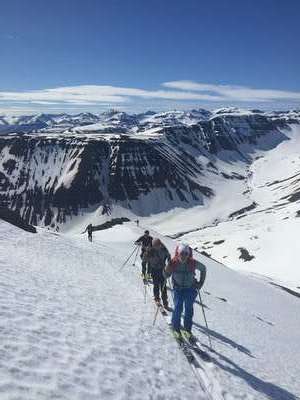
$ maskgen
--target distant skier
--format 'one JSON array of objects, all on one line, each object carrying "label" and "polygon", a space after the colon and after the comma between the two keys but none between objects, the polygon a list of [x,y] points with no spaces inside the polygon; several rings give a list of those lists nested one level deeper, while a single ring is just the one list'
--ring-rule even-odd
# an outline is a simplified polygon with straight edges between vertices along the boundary
[{"label": "distant skier", "polygon": [[139,226],[139,220],[137,218],[136,222],[136,225]]},{"label": "distant skier", "polygon": [[166,263],[166,261],[170,262],[171,258],[170,253],[161,241],[158,238],[153,240],[152,247],[148,248],[144,253],[143,260],[147,261],[149,265],[153,282],[153,289],[154,299],[157,304],[160,305],[160,292],[163,303],[164,308],[168,310],[169,309],[167,293],[167,290],[163,273]]},{"label": "distant skier", "polygon": [[84,232],[81,233],[83,233],[87,232],[88,234],[88,239],[91,243],[92,241],[92,236],[93,228],[92,224],[89,224],[86,228]]},{"label": "distant skier", "polygon": [[144,233],[144,235],[139,238],[135,241],[135,245],[141,245],[141,252],[140,256],[142,260],[142,274],[143,278],[147,278],[147,274],[149,278],[150,276],[150,272],[149,265],[147,261],[143,259],[144,254],[146,250],[150,247],[152,247],[152,242],[153,238],[150,235],[149,231],[147,229]]},{"label": "distant skier", "polygon": [[[165,278],[172,276],[174,299],[174,308],[172,316],[172,325],[175,337],[179,339],[181,338],[180,326],[181,320],[181,315],[183,311],[183,306],[185,307],[184,318],[184,331],[189,338],[193,338],[191,333],[193,321],[193,306],[199,289],[203,286],[206,276],[206,269],[205,265],[194,259],[192,255],[192,249],[186,244],[180,244],[176,249],[175,256],[171,260],[165,269],[164,274]],[[195,274],[196,269],[200,271],[200,281],[196,281]]]}]

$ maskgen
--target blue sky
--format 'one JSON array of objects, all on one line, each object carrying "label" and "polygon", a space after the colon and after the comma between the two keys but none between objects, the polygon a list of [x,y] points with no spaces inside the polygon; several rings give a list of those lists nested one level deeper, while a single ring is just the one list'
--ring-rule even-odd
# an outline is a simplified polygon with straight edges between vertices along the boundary
[{"label": "blue sky", "polygon": [[206,0],[58,0],[2,0],[0,14],[0,112],[68,111],[73,112],[85,110],[98,111],[111,107],[133,112],[149,108],[153,109],[233,106],[269,108],[300,108],[300,26],[299,22],[300,0]]}]

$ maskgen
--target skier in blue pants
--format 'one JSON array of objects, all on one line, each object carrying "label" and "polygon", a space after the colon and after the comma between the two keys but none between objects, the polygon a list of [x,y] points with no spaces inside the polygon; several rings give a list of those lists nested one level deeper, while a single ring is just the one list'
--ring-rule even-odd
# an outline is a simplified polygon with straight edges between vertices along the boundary
[{"label": "skier in blue pants", "polygon": [[181,317],[183,310],[183,306],[185,307],[184,320],[184,328],[187,332],[191,332],[193,320],[193,306],[197,296],[197,288],[174,288],[174,311],[172,315],[172,325],[174,330],[178,332],[180,331]]},{"label": "skier in blue pants", "polygon": [[[184,306],[185,311],[184,318],[184,325],[183,325],[185,333],[188,337],[192,336],[191,329],[192,331],[193,317],[193,306],[199,289],[203,286],[206,276],[206,269],[205,265],[194,259],[192,255],[192,250],[187,244],[180,244],[176,249],[175,255],[166,267],[164,273],[165,278],[172,277],[174,300],[174,308],[172,316],[172,325],[175,337],[179,339],[181,335],[180,329],[181,325],[181,317]],[[200,281],[197,281],[195,275],[196,270],[200,271]]]}]

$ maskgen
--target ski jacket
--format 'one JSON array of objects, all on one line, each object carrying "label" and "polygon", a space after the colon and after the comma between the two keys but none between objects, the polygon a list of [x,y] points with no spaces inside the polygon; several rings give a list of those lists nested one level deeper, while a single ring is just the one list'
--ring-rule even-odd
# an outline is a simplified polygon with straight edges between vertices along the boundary
[{"label": "ski jacket", "polygon": [[170,254],[167,249],[164,245],[161,245],[161,246],[157,248],[155,247],[151,247],[145,251],[144,255],[143,256],[143,261],[148,262],[150,268],[154,270],[159,270],[159,269],[163,270],[167,260],[168,262],[172,259],[171,258]]},{"label": "ski jacket", "polygon": [[152,246],[152,242],[153,238],[151,236],[147,236],[143,235],[135,241],[135,244],[141,244],[142,246],[142,251],[145,251],[145,249]]},{"label": "ski jacket", "polygon": [[89,235],[92,234],[93,230],[93,228],[92,224],[89,224],[86,228],[82,233],[83,234],[86,232],[88,232]]},{"label": "ski jacket", "polygon": [[[196,287],[199,289],[203,286],[206,276],[206,269],[205,265],[198,261],[192,258],[187,259],[185,262],[180,261],[178,257],[174,257],[165,268],[164,273],[165,278],[172,276],[172,279],[174,288],[183,288],[181,289]],[[200,279],[199,283],[197,283],[195,275],[196,270],[200,270]]]}]

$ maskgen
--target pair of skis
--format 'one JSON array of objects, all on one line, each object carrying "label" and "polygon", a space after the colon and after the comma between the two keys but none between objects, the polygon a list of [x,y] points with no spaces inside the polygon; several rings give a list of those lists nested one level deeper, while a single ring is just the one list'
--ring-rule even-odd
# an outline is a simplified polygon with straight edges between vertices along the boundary
[{"label": "pair of skis", "polygon": [[[201,360],[207,362],[212,361],[209,355],[206,351],[202,350],[197,341],[189,339],[186,335],[184,331],[181,331],[181,336],[179,337],[173,336],[176,341],[186,357],[189,363],[194,365],[197,369],[200,367],[197,356],[201,358]],[[170,322],[167,317],[169,316],[168,312],[162,305],[158,304],[157,307],[157,314],[159,310],[166,321],[171,330],[172,328]],[[156,320],[156,315],[154,320]]]},{"label": "pair of skis", "polygon": [[195,357],[195,355],[200,357],[202,361],[208,362],[212,361],[209,355],[206,351],[202,350],[197,342],[197,341],[187,338],[184,331],[183,331],[180,338],[175,338],[175,339],[179,345],[183,350],[183,351],[188,359],[189,358],[191,362],[196,363],[197,361],[197,357]]},{"label": "pair of skis", "polygon": [[[203,362],[208,363],[212,362],[211,358],[207,352],[201,349],[200,345],[196,342],[190,342],[186,336],[182,332],[181,337],[178,338],[173,335],[174,338],[177,343],[180,350],[184,355],[189,365],[192,372],[202,391],[207,394],[209,400],[213,400],[213,393],[212,395],[211,390],[207,385],[207,379],[208,379],[206,371],[203,367]],[[167,311],[162,307],[157,307],[157,312],[161,311],[160,312],[170,329],[172,329],[169,319],[169,315]]]},{"label": "pair of skis", "polygon": [[[214,400],[210,393],[207,389],[206,384],[206,379],[204,375],[204,370],[199,361],[200,358],[201,361],[210,362],[211,360],[210,355],[201,349],[197,342],[191,343],[185,336],[183,332],[180,338],[173,336],[177,343],[179,348],[182,352],[187,360],[193,374],[203,392],[208,394],[210,400]],[[160,311],[163,317],[168,325],[170,329],[172,329],[171,325],[168,319],[169,316],[167,311],[162,307],[157,307],[157,312]]]},{"label": "pair of skis", "polygon": [[[208,399],[213,400],[213,398],[209,390],[206,386],[206,382],[207,378],[203,367],[199,361],[200,358],[201,361],[208,362],[212,361],[208,353],[201,349],[198,343],[191,343],[184,335],[179,339],[173,336],[177,343],[179,348],[182,352],[187,360],[193,374],[203,392],[208,394]],[[156,310],[154,318],[153,325],[155,325],[156,320],[159,313],[161,314],[170,329],[172,329],[169,319],[169,315],[168,311],[171,311],[165,309],[161,303],[156,303]],[[144,284],[145,301],[146,303],[147,287],[151,283],[147,280],[143,280]]]},{"label": "pair of skis", "polygon": [[[200,357],[202,361],[206,361],[207,362],[211,361],[209,354],[205,351],[201,349],[197,342],[186,337],[186,336],[183,330],[180,337],[176,337],[173,335],[180,348],[183,352],[187,359],[189,363],[194,365],[198,369],[200,366],[198,360],[196,356]],[[163,317],[171,330],[171,325],[168,319],[169,315],[168,312],[171,309],[167,309],[159,302],[155,302],[157,308],[154,316],[153,325],[154,326],[156,322],[159,311]],[[144,284],[145,294],[145,302],[146,300],[146,288],[150,283],[148,279],[144,278],[143,280]]]}]

